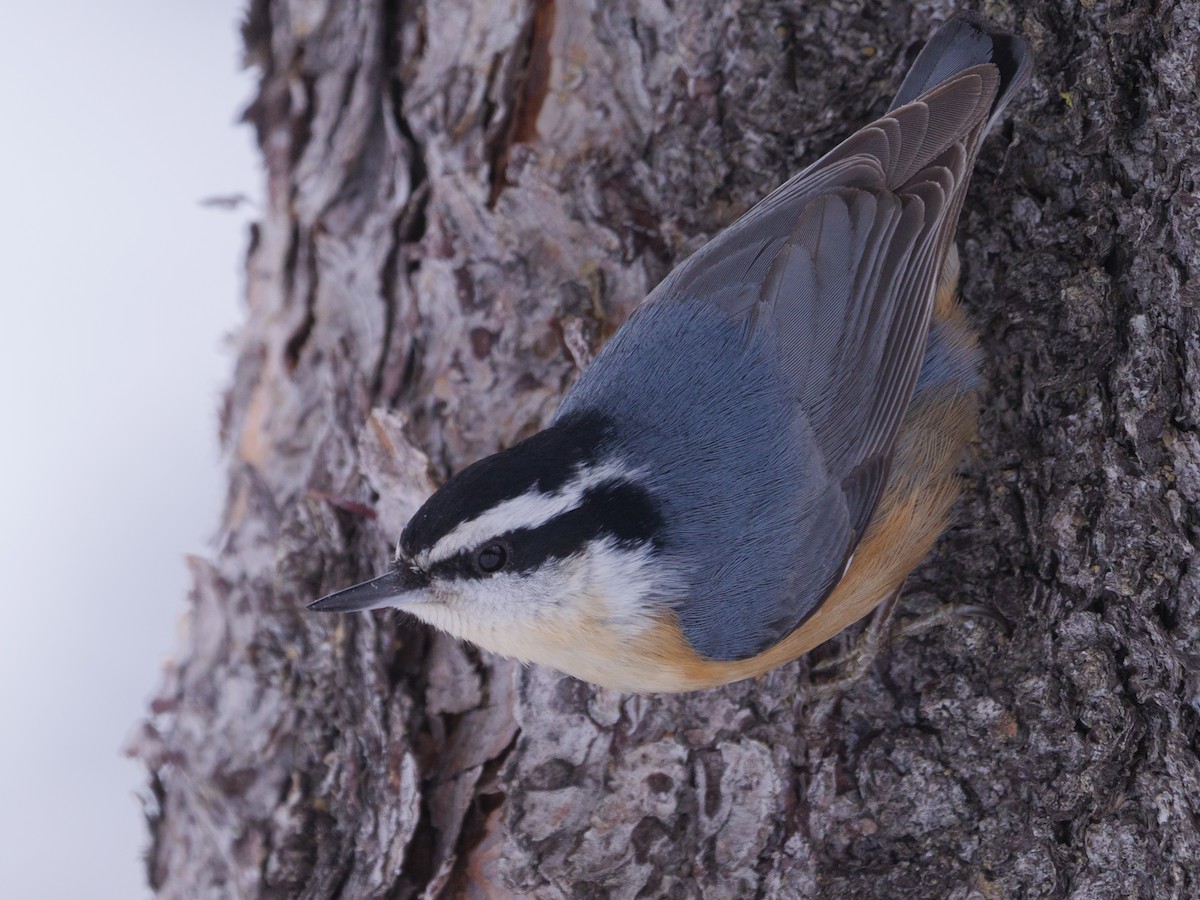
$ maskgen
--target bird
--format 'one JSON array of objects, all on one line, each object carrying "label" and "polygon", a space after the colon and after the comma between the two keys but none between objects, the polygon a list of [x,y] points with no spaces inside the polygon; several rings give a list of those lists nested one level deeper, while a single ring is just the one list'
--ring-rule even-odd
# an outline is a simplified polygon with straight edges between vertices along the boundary
[{"label": "bird", "polygon": [[953,236],[983,136],[1031,75],[1030,42],[970,13],[958,13],[936,31],[913,62],[886,114],[853,134],[769,195],[679,265],[643,300],[579,376],[545,429],[454,474],[420,507],[400,534],[393,564],[381,576],[310,603],[311,610],[346,612],[392,607],[484,649],[626,693],[702,691],[761,674],[800,657],[894,596],[949,523],[961,487],[957,467],[976,431],[979,346],[956,297],[959,263]]}]

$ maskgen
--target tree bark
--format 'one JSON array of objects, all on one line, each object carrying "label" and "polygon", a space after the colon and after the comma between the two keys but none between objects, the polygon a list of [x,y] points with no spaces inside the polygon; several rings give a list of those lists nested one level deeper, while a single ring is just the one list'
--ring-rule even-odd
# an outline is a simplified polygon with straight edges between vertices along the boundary
[{"label": "tree bark", "polygon": [[[220,430],[230,457],[228,501],[212,559],[196,559],[189,628],[132,749],[150,770],[148,879],[162,897],[1187,897],[1199,895],[1200,569],[1195,558],[1200,494],[1200,289],[1200,4],[1185,0],[991,2],[985,11],[1032,38],[1037,77],[985,146],[960,226],[964,304],[981,335],[985,361],[981,440],[964,465],[959,521],[910,580],[882,653],[856,678],[821,686],[813,665],[850,649],[863,627],[760,679],[690,696],[626,696],[509,663],[425,630],[393,612],[339,617],[306,613],[306,602],[381,570],[407,517],[445,475],[542,427],[581,367],[663,274],[774,187],[884,109],[904,70],[951,3],[886,0],[809,4],[771,0],[253,0],[244,29],[248,57],[262,75],[249,115],[264,157],[268,201],[247,255],[247,312]],[[990,608],[996,617],[935,614],[945,606]]]}]

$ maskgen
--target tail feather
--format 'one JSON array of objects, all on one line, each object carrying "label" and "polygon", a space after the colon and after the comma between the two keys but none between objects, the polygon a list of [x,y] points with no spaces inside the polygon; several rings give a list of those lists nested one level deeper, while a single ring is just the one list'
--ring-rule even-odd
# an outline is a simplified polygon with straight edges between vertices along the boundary
[{"label": "tail feather", "polygon": [[1023,37],[1006,33],[979,15],[963,11],[947,21],[925,45],[907,74],[891,106],[893,110],[912,102],[942,83],[971,67],[983,64],[993,64],[999,72],[1000,85],[990,111],[989,125],[994,121],[1011,99],[1029,78],[1032,70],[1032,52],[1029,42]]}]

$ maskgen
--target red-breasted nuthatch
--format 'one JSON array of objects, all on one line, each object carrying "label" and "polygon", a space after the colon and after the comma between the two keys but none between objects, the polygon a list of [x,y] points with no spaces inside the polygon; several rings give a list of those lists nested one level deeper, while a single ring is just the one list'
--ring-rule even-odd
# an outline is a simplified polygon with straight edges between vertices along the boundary
[{"label": "red-breasted nuthatch", "polygon": [[390,572],[311,604],[313,609],[341,611],[394,607],[497,653],[550,666],[590,682],[629,691],[688,691],[744,679],[790,661],[859,619],[897,590],[946,525],[958,490],[954,470],[975,429],[976,341],[955,302],[958,262],[952,238],[982,135],[1030,75],[1030,45],[972,15],[959,15],[937,30],[908,73],[890,110],[798,174],[679,266],[651,293],[578,379],[547,429],[456,474],[423,505],[403,531]]}]

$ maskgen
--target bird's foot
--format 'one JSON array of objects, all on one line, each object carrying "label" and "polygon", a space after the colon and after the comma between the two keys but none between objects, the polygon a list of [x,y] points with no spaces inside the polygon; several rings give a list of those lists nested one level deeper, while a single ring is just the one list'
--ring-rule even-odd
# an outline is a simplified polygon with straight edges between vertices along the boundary
[{"label": "bird's foot", "polygon": [[[812,666],[811,673],[814,678],[806,693],[816,700],[826,700],[843,693],[862,678],[892,640],[893,611],[902,591],[902,586],[882,601],[871,614],[862,635],[858,638],[852,647],[834,656],[819,661]],[[823,679],[819,676],[839,669],[843,670],[840,675]]]},{"label": "bird's foot", "polygon": [[893,615],[895,605],[903,588],[897,590],[880,604],[872,614],[863,634],[850,649],[814,664],[811,670],[814,677],[843,667],[843,672],[839,676],[814,681],[807,693],[815,700],[830,699],[843,693],[859,681],[878,660],[883,652],[894,643],[926,632],[962,616],[984,618],[999,625],[1007,637],[1011,635],[1011,625],[1000,613],[989,607],[973,604],[958,605],[946,604],[930,612],[900,623],[895,622]]}]

